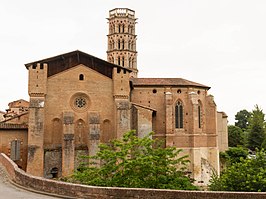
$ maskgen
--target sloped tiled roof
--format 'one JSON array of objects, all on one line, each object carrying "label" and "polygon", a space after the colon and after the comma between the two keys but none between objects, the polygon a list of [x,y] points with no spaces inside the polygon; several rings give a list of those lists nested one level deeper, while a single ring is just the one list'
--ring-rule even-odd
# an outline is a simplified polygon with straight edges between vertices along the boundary
[{"label": "sloped tiled roof", "polygon": [[75,51],[59,55],[41,60],[25,64],[26,68],[28,69],[31,65],[44,64],[48,64],[48,73],[47,75],[48,77],[66,70],[70,68],[74,67],[80,64],[82,64],[106,76],[110,78],[112,78],[112,74],[113,70],[111,70],[115,67],[123,69],[131,72],[131,70],[125,68],[111,63],[83,52],[78,50]]},{"label": "sloped tiled roof", "polygon": [[15,115],[3,121],[4,122],[6,122],[14,119],[20,117],[24,115],[29,114],[29,112],[27,111],[24,112],[19,114],[15,114]]},{"label": "sloped tiled roof", "polygon": [[173,86],[190,87],[196,87],[210,89],[210,87],[205,85],[190,81],[185,79],[179,78],[132,78],[131,81],[134,87],[135,86]]},{"label": "sloped tiled roof", "polygon": [[24,103],[28,105],[29,107],[29,102],[23,99],[18,99],[20,100],[16,100],[9,103],[8,104],[9,108],[11,105],[11,108],[15,108],[24,107],[24,106],[20,104],[23,103]]}]

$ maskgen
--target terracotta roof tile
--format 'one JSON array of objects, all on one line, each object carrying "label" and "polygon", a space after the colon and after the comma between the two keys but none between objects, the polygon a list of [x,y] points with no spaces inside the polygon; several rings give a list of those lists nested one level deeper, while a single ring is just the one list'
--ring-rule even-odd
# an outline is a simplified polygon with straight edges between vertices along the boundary
[{"label": "terracotta roof tile", "polygon": [[185,79],[179,78],[132,78],[131,81],[134,87],[135,86],[185,86],[198,87],[203,88],[210,89],[210,87],[205,85],[190,81]]}]

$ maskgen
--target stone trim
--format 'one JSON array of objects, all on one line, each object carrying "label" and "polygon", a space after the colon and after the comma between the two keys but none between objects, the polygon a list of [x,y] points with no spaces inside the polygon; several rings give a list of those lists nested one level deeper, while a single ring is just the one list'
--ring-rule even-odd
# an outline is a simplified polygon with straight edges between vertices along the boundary
[{"label": "stone trim", "polygon": [[28,125],[26,124],[19,124],[5,123],[0,123],[0,129],[19,129],[19,130],[23,129],[27,130],[28,129]]},{"label": "stone trim", "polygon": [[30,93],[30,97],[45,97],[45,94],[43,93]]},{"label": "stone trim", "polygon": [[127,95],[114,95],[114,99],[129,99],[129,96]]},{"label": "stone trim", "polygon": [[146,109],[148,109],[148,110],[156,112],[157,110],[153,108],[139,104],[131,102],[132,105]]}]

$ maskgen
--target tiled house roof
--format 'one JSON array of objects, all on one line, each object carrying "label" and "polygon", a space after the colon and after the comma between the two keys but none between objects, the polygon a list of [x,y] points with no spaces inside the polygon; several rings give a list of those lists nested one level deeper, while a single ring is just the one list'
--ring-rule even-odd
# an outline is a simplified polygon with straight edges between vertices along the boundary
[{"label": "tiled house roof", "polygon": [[189,86],[192,87],[196,87],[210,89],[210,87],[205,85],[190,81],[185,79],[179,78],[132,78],[131,81],[134,87],[135,86],[178,86],[185,87]]}]

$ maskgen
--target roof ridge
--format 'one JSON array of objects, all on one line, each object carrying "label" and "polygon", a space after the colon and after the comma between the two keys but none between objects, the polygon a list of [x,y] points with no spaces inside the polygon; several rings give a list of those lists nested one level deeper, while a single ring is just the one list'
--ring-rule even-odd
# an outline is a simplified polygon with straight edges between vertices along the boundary
[{"label": "roof ridge", "polygon": [[182,78],[132,78],[131,80],[133,84],[133,86],[136,85],[143,86],[147,85],[152,86],[150,85],[157,86],[161,86],[165,85],[165,86],[169,85],[174,86],[191,86],[205,88],[210,89],[210,87],[199,83],[195,82]]},{"label": "roof ridge", "polygon": [[36,63],[47,62],[51,61],[52,60],[56,59],[65,55],[65,56],[68,55],[75,53],[81,53],[87,56],[89,56],[93,58],[107,63],[114,66],[124,69],[131,71],[131,70],[122,66],[114,64],[103,59],[92,55],[84,52],[80,50],[76,50],[72,51],[60,54],[55,56],[49,57],[35,61],[24,64],[26,66],[27,70],[29,66]]}]

